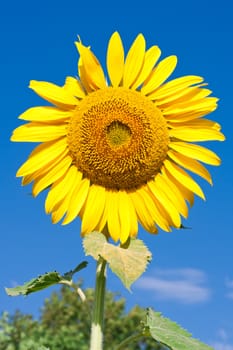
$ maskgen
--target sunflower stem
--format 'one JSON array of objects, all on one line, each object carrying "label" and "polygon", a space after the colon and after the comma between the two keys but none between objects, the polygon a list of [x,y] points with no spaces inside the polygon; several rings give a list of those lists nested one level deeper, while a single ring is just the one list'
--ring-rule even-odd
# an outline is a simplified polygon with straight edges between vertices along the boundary
[{"label": "sunflower stem", "polygon": [[115,350],[121,350],[125,349],[125,346],[140,339],[144,336],[143,332],[139,332],[141,333],[134,334],[130,336],[124,340],[113,349]]},{"label": "sunflower stem", "polygon": [[101,256],[97,262],[96,277],[94,303],[92,320],[91,333],[90,346],[90,350],[103,350],[103,333],[104,311],[105,290],[106,282],[106,262]]},{"label": "sunflower stem", "polygon": [[[128,346],[130,343],[134,343],[140,339],[145,338],[148,336],[151,337],[150,335],[146,335],[144,332],[141,332],[134,334],[130,336],[124,340],[113,349],[116,350],[124,350],[126,345]],[[154,339],[154,344],[153,349],[156,350],[161,350],[165,349],[162,345],[155,340]],[[166,349],[168,349],[167,347]]]}]

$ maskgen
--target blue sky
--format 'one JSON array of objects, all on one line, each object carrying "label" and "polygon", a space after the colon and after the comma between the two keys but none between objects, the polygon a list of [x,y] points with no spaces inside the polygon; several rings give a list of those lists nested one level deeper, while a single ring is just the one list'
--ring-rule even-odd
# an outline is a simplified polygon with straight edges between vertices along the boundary
[{"label": "blue sky", "polygon": [[[75,76],[77,72],[77,54],[74,43],[79,34],[84,44],[90,45],[99,58],[104,64],[107,42],[111,34],[116,30],[120,32],[127,50],[137,34],[141,31],[147,40],[148,47],[154,44],[159,45],[164,57],[171,54],[178,55],[178,66],[173,77],[189,74],[203,75],[211,88],[220,99],[219,108],[210,117],[221,123],[227,139],[225,143],[213,142],[207,145],[222,157],[222,167],[210,168],[214,184],[213,188],[199,179],[207,199],[205,203],[197,198],[188,218],[184,223],[189,229],[151,236],[141,229],[138,237],[143,239],[153,253],[153,261],[143,276],[132,288],[132,294],[126,291],[118,279],[109,272],[108,288],[114,291],[120,291],[127,300],[128,308],[137,303],[145,307],[152,306],[190,331],[194,336],[211,345],[217,350],[233,350],[233,259],[232,198],[233,194],[232,175],[233,168],[232,157],[232,92],[233,30],[232,19],[233,9],[229,1],[147,1],[143,2],[127,1],[108,2],[46,1],[34,1],[6,2],[1,7],[0,22],[1,44],[0,66],[1,74],[1,109],[0,148],[1,152],[0,241],[1,246],[0,263],[0,311],[20,309],[29,313],[37,314],[45,298],[54,288],[25,298],[9,298],[3,288],[20,284],[45,271],[56,270],[66,272],[85,258],[79,235],[80,224],[78,220],[66,227],[51,224],[50,217],[44,213],[44,193],[34,200],[30,194],[30,186],[23,188],[15,177],[16,170],[26,159],[34,145],[10,143],[9,139],[13,129],[20,124],[16,117],[30,106],[40,105],[44,102],[27,87],[31,79],[50,81],[62,85],[67,75]],[[95,263],[89,258],[90,263],[87,271],[82,274],[86,286],[93,286]]]}]

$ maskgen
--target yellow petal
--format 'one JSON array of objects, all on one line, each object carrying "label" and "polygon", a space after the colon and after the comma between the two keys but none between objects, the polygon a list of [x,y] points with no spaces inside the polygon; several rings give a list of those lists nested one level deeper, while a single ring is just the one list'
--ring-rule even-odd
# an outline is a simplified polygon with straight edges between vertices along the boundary
[{"label": "yellow petal", "polygon": [[[188,213],[188,210],[187,205],[184,200],[179,196],[177,196],[177,192],[175,190],[175,186],[170,184],[166,177],[162,174],[158,174],[156,177],[155,182],[160,191],[163,193],[164,198],[161,198],[160,201],[164,208],[167,211],[171,218],[172,222],[174,226],[179,228],[181,225],[181,221],[180,214],[187,218]],[[167,202],[168,200],[171,204],[172,205],[167,206]]]},{"label": "yellow petal", "polygon": [[70,187],[69,191],[66,194],[54,207],[52,211],[52,222],[55,223],[56,223],[62,219],[67,212],[69,208],[70,204],[70,200],[75,190],[75,183],[77,183],[78,179],[78,178],[76,175],[74,186]]},{"label": "yellow petal", "polygon": [[150,99],[162,99],[179,92],[180,91],[186,88],[195,84],[200,84],[203,80],[203,78],[198,76],[184,76],[172,80],[166,83],[156,90],[156,91],[149,95]]},{"label": "yellow petal", "polygon": [[57,164],[45,175],[41,175],[40,177],[36,179],[32,190],[33,196],[36,196],[42,191],[48,187],[64,175],[69,167],[72,161],[71,157],[67,155]]},{"label": "yellow petal", "polygon": [[171,104],[170,106],[163,111],[163,115],[170,115],[175,114],[179,119],[179,113],[182,114],[192,112],[198,112],[196,111],[202,112],[209,113],[213,111],[217,108],[217,103],[218,99],[214,97],[207,97],[207,98],[199,100],[189,101],[184,102],[175,104]]},{"label": "yellow petal", "polygon": [[130,235],[131,229],[131,215],[135,215],[133,216],[136,217],[134,207],[132,206],[127,193],[124,191],[119,191],[118,195],[119,201],[119,216],[121,228],[120,236],[120,240],[123,245],[126,242]]},{"label": "yellow petal", "polygon": [[147,231],[151,233],[157,233],[157,229],[155,225],[155,223],[146,205],[147,201],[147,199],[143,191],[143,194],[141,189],[134,192],[130,193],[129,194],[132,200],[137,216],[141,224],[145,229]]},{"label": "yellow petal", "polygon": [[176,104],[185,102],[190,101],[188,102],[193,101],[199,99],[204,98],[208,96],[212,93],[212,91],[208,89],[204,89],[199,87],[189,87],[178,91],[178,92],[168,95],[161,99],[156,99],[156,105],[159,106],[164,109],[164,108],[168,108],[171,104]]},{"label": "yellow petal", "polygon": [[129,195],[127,195],[128,200],[129,212],[130,219],[131,223],[130,228],[130,236],[132,237],[136,237],[138,232],[138,221],[135,209],[133,205],[132,199],[131,199]]},{"label": "yellow petal", "polygon": [[18,117],[20,119],[29,121],[40,122],[49,122],[64,121],[70,118],[72,114],[71,115],[71,111],[64,111],[54,107],[49,107],[45,106],[47,107],[33,107],[27,110]]},{"label": "yellow petal", "polygon": [[121,81],[123,76],[124,66],[124,48],[122,43],[121,38],[118,32],[114,32],[109,41],[107,53],[107,68],[109,76],[111,82],[113,87],[118,87]]},{"label": "yellow petal", "polygon": [[84,65],[86,75],[88,76],[88,80],[89,80],[94,84],[96,88],[105,88],[106,86],[106,82],[103,70],[97,58],[96,57],[89,48],[83,45],[79,42],[74,43],[76,44],[77,48],[82,59],[83,67]]},{"label": "yellow petal", "polygon": [[[197,120],[205,116],[207,116],[205,115],[211,112],[209,111],[204,111],[206,112],[200,111],[191,111],[191,112],[175,114],[165,115],[164,116],[168,123],[172,125],[174,128],[175,124],[181,124],[192,121]],[[164,110],[165,111],[166,107]]]},{"label": "yellow petal", "polygon": [[188,208],[184,198],[183,197],[180,192],[177,188],[174,183],[172,183],[168,177],[167,178],[166,173],[163,172],[162,175],[159,175],[162,188],[163,192],[165,193],[172,203],[177,209],[180,214],[184,217],[187,218],[188,214]]},{"label": "yellow petal", "polygon": [[33,122],[26,124],[19,127],[15,129],[11,138],[11,141],[26,142],[45,142],[54,140],[66,135],[67,133],[67,126],[66,124],[56,125],[48,125],[36,122]]},{"label": "yellow petal", "polygon": [[188,201],[191,206],[194,204],[194,196],[193,192],[188,189],[188,188],[183,186],[181,183],[176,180],[176,178],[171,175],[164,166],[163,166],[161,170],[164,177],[166,177],[173,187],[173,188],[177,188],[178,190],[181,194],[184,199]]},{"label": "yellow petal", "polygon": [[80,178],[77,178],[75,182],[73,187],[73,191],[67,208],[67,212],[65,217],[61,225],[65,225],[69,223],[75,219],[79,214],[87,198],[90,186],[90,182],[88,179],[84,179],[80,180]]},{"label": "yellow petal", "polygon": [[185,156],[179,153],[172,150],[169,150],[167,154],[174,162],[191,171],[197,174],[203,178],[207,181],[212,185],[212,181],[211,176],[208,170],[201,164],[197,161],[191,158]]},{"label": "yellow petal", "polygon": [[86,93],[89,93],[96,89],[97,88],[93,85],[91,80],[89,79],[84,67],[82,57],[80,57],[78,61],[78,72],[80,79],[82,85]]},{"label": "yellow petal", "polygon": [[[41,172],[40,171],[36,171],[36,172],[30,174],[23,177],[22,180],[22,184],[21,182],[22,186],[23,186],[27,185],[33,181],[39,176],[40,176]],[[60,157],[57,159],[61,159]],[[51,166],[47,168],[49,168],[52,166],[50,165]]]},{"label": "yellow petal", "polygon": [[[164,108],[163,112],[164,117],[172,123],[179,123],[179,126],[186,125],[189,123],[192,125],[192,123],[200,123],[201,118],[212,112],[217,109],[217,104],[213,105],[206,106],[206,110],[205,108],[199,110],[197,106],[195,111],[195,107],[190,105],[187,109],[184,107],[183,111],[175,113],[171,112],[167,112],[167,108]],[[215,125],[219,125],[217,122]]]},{"label": "yellow petal", "polygon": [[141,188],[139,193],[143,196],[145,204],[146,207],[155,224],[165,231],[169,232],[170,230],[169,223],[170,225],[170,218],[166,211],[162,208],[160,204],[153,194],[153,193],[150,189],[150,187],[147,182],[147,186],[145,188]]},{"label": "yellow petal", "polygon": [[22,185],[26,185],[32,181],[36,180],[42,176],[47,175],[48,172],[61,162],[64,157],[64,154],[61,154],[61,155],[55,158],[44,166],[33,172],[23,177],[22,181]]},{"label": "yellow petal", "polygon": [[71,189],[71,191],[67,193],[67,195],[58,203],[57,204],[53,210],[52,213],[51,218],[52,216],[52,222],[55,224],[61,220],[64,216],[68,209],[69,204],[73,189]]},{"label": "yellow petal", "polygon": [[184,122],[180,121],[179,123],[174,123],[173,121],[169,121],[169,126],[172,128],[176,128],[178,129],[183,127],[187,127],[195,129],[196,128],[205,128],[214,129],[218,131],[222,130],[221,129],[221,125],[218,123],[214,121],[202,118],[203,119],[198,119]]},{"label": "yellow petal", "polygon": [[57,141],[51,141],[41,144],[35,148],[31,154],[26,162],[22,165],[18,171],[16,176],[18,177],[27,175],[38,170],[42,168],[58,157],[62,155],[66,155],[68,151],[66,139],[65,138]]},{"label": "yellow petal", "polygon": [[64,176],[57,180],[52,186],[47,196],[45,203],[45,210],[47,214],[52,212],[53,208],[57,205],[56,204],[60,202],[74,186],[75,181],[81,181],[82,175],[82,173],[77,171],[77,170],[76,166],[71,166],[68,170]]},{"label": "yellow petal", "polygon": [[34,172],[33,174],[27,175],[22,178],[22,186],[23,186],[27,185],[33,181],[34,181],[35,177],[34,176]]},{"label": "yellow petal", "polygon": [[119,199],[118,192],[107,190],[106,193],[107,197],[106,198],[108,202],[108,217],[107,221],[109,234],[114,241],[117,242],[120,238],[121,230],[119,214]]},{"label": "yellow petal", "polygon": [[162,190],[164,189],[162,179],[161,181],[161,177],[158,173],[154,181],[150,181],[149,180],[148,185],[154,195],[164,208],[167,212],[168,214],[171,218],[173,225],[178,228],[181,226],[181,219],[179,213],[176,208],[170,200],[169,197],[169,193],[166,193]]},{"label": "yellow petal", "polygon": [[186,156],[191,158],[196,159],[207,164],[214,165],[220,165],[221,161],[219,157],[212,151],[204,147],[198,145],[190,144],[183,142],[170,142],[169,147]]},{"label": "yellow petal", "polygon": [[106,199],[105,192],[105,188],[101,186],[94,185],[90,185],[89,191],[85,205],[85,208],[82,219],[82,223],[81,234],[84,235],[93,231],[97,226],[100,221],[102,216],[104,212],[105,203]]},{"label": "yellow petal", "polygon": [[126,87],[130,87],[136,79],[142,67],[144,61],[145,51],[145,40],[143,35],[139,34],[133,43],[127,55],[126,59],[124,72],[123,79],[123,86]]},{"label": "yellow petal", "polygon": [[152,72],[151,74],[144,84],[141,90],[141,92],[145,95],[150,94],[162,84],[163,84],[166,79],[171,75],[175,68],[177,63],[177,57],[175,56],[169,56],[161,61],[155,68]]},{"label": "yellow petal", "polygon": [[86,94],[85,93],[81,85],[80,81],[79,81],[75,78],[69,76],[69,77],[66,78],[64,86],[63,86],[65,90],[66,90],[71,94],[76,97],[80,98],[80,99],[84,98]]},{"label": "yellow petal", "polygon": [[133,84],[131,88],[134,90],[138,88],[148,77],[159,58],[161,54],[161,51],[158,46],[152,46],[151,48],[146,51],[143,65],[141,70],[136,80]]},{"label": "yellow petal", "polygon": [[[200,87],[194,88],[189,88],[190,92],[189,90],[188,100],[191,101],[204,99],[209,96],[212,92],[211,90],[206,88],[202,88],[202,86],[206,86],[208,84],[202,84],[198,86]],[[179,101],[182,102],[182,101],[183,100]],[[179,102],[178,100],[177,102]]]},{"label": "yellow petal", "polygon": [[30,83],[29,87],[34,91],[40,96],[53,104],[58,105],[64,105],[64,107],[69,106],[75,106],[78,104],[78,100],[68,91],[62,87],[56,85],[48,82],[31,80]]},{"label": "yellow petal", "polygon": [[107,198],[108,198],[108,197],[106,189],[105,190],[105,203],[103,212],[99,222],[98,223],[98,224],[95,229],[95,230],[99,232],[103,232],[107,223],[108,215],[108,202],[109,202]]},{"label": "yellow petal", "polygon": [[169,130],[169,134],[170,138],[173,137],[184,141],[193,142],[209,141],[213,140],[224,141],[225,137],[222,133],[215,129],[208,128],[194,127],[190,126],[192,127],[180,127],[176,129],[171,129]]},{"label": "yellow petal", "polygon": [[164,160],[164,165],[168,171],[170,173],[183,185],[203,199],[205,199],[204,193],[203,192],[199,185],[183,170],[172,162],[168,160]]}]

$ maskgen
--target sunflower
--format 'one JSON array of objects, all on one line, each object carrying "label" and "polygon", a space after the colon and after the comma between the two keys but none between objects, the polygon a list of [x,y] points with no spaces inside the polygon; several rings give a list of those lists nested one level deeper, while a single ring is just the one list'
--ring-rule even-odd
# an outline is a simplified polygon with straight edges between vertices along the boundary
[{"label": "sunflower", "polygon": [[213,97],[200,76],[188,75],[166,82],[176,67],[177,57],[173,55],[165,58],[158,63],[161,52],[157,45],[146,49],[145,37],[141,33],[135,39],[126,56],[120,35],[116,32],[111,36],[108,44],[106,62],[108,77],[91,49],[78,41],[76,45],[79,53],[78,68],[79,78],[67,77],[64,86],[60,87],[52,83],[32,80],[29,87],[52,105],[39,107],[32,107],[18,117],[29,122],[14,130],[11,141],[40,142],[17,172],[17,176],[22,177],[23,186],[33,181],[32,193],[35,197],[42,191],[49,188],[45,204],[46,213],[51,213],[53,224],[61,220],[64,225],[70,223],[78,216],[82,219],[81,233],[84,235],[92,231],[106,232],[115,241],[126,242],[129,237],[136,237],[138,230],[138,221],[149,233],[157,233],[159,228],[165,231],[181,227],[181,217],[187,218],[189,205],[193,204],[195,194],[204,199],[203,190],[190,175],[190,171],[200,176],[212,184],[211,175],[202,164],[219,165],[221,160],[215,153],[198,144],[203,141],[224,140],[219,124],[203,117],[216,109],[218,99]]}]

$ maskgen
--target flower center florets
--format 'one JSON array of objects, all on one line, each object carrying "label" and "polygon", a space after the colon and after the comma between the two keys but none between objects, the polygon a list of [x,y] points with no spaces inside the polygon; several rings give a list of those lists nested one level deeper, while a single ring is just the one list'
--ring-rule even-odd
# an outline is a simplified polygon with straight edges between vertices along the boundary
[{"label": "flower center florets", "polygon": [[111,147],[118,147],[124,145],[128,143],[132,135],[131,131],[128,125],[124,124],[121,122],[117,120],[115,121],[113,121],[107,128],[106,133],[106,137]]},{"label": "flower center florets", "polygon": [[166,122],[160,110],[147,98],[139,92],[123,88],[109,88],[96,91],[86,96],[79,104],[76,109],[70,122],[68,136],[68,144],[73,161],[79,170],[94,183],[101,185],[107,188],[131,190],[140,187],[153,177],[158,173],[167,154],[169,140]]}]

